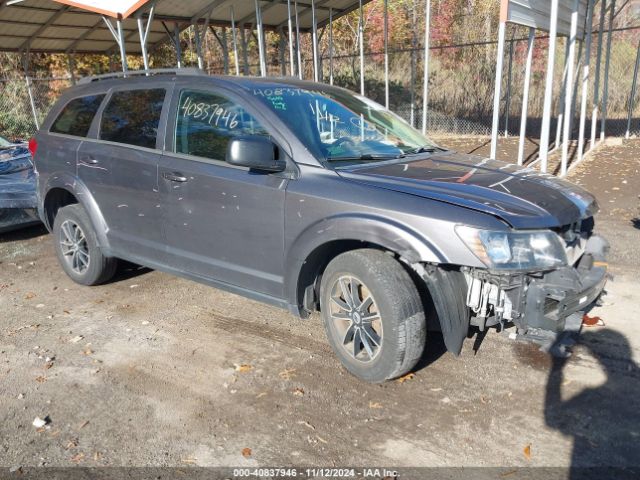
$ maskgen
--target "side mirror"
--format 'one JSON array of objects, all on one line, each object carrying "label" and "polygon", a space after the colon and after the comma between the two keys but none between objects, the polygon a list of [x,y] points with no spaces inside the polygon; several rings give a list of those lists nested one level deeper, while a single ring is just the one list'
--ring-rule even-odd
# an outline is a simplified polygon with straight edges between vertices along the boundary
[{"label": "side mirror", "polygon": [[228,144],[226,154],[226,162],[232,165],[247,167],[251,169],[269,172],[278,172],[283,171],[286,167],[286,162],[276,158],[277,152],[277,148],[268,137],[254,135],[256,136],[241,136],[233,137]]}]

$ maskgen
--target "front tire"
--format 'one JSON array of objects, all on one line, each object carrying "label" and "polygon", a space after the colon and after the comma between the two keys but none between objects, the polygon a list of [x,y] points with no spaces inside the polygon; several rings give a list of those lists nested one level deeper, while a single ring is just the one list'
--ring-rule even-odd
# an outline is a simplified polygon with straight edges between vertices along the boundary
[{"label": "front tire", "polygon": [[320,292],[321,313],[328,340],[337,356],[348,371],[362,380],[377,383],[403,375],[413,368],[423,354],[426,338],[426,325],[424,311],[420,296],[411,277],[399,262],[385,252],[372,249],[361,249],[344,253],[331,260],[322,277]]},{"label": "front tire", "polygon": [[117,266],[117,259],[104,256],[98,244],[96,235],[89,218],[83,207],[78,204],[72,204],[59,209],[55,218],[53,227],[54,243],[56,252],[60,265],[68,276],[77,283],[90,286],[103,283],[111,279],[115,273]]}]

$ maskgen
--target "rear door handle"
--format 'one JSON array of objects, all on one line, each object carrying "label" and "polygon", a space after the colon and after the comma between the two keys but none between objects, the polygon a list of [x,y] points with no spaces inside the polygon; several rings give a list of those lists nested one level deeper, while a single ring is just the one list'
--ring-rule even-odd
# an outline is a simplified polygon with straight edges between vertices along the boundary
[{"label": "rear door handle", "polygon": [[164,173],[163,176],[166,179],[170,181],[184,183],[182,182],[187,182],[188,178],[184,176],[180,173],[174,172],[172,173]]}]

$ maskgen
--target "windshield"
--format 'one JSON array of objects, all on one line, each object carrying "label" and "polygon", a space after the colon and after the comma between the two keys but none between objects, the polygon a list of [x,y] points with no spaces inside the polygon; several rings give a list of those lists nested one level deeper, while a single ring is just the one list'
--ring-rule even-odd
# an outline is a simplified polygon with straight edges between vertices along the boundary
[{"label": "windshield", "polygon": [[0,137],[0,148],[5,148],[13,146],[14,145],[5,138],[1,136]]},{"label": "windshield", "polygon": [[438,147],[400,118],[372,100],[342,90],[334,89],[325,91],[291,87],[270,86],[268,87],[255,87],[252,92],[289,126],[310,151],[318,158],[334,167],[398,158],[408,154],[426,151]]}]

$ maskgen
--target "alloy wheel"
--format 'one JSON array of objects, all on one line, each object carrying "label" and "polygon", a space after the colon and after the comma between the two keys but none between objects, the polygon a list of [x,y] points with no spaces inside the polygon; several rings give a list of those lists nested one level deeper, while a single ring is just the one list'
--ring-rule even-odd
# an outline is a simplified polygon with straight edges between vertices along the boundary
[{"label": "alloy wheel", "polygon": [[373,361],[379,354],[382,346],[383,332],[381,316],[375,300],[367,286],[355,276],[340,276],[332,287],[331,292],[329,314],[332,320],[331,325],[340,341],[341,345],[350,356],[356,360],[365,363]]},{"label": "alloy wheel", "polygon": [[66,220],[61,225],[61,233],[60,244],[63,257],[71,269],[76,273],[81,274],[85,272],[89,266],[90,258],[86,237],[83,231],[78,224],[70,220]]}]

